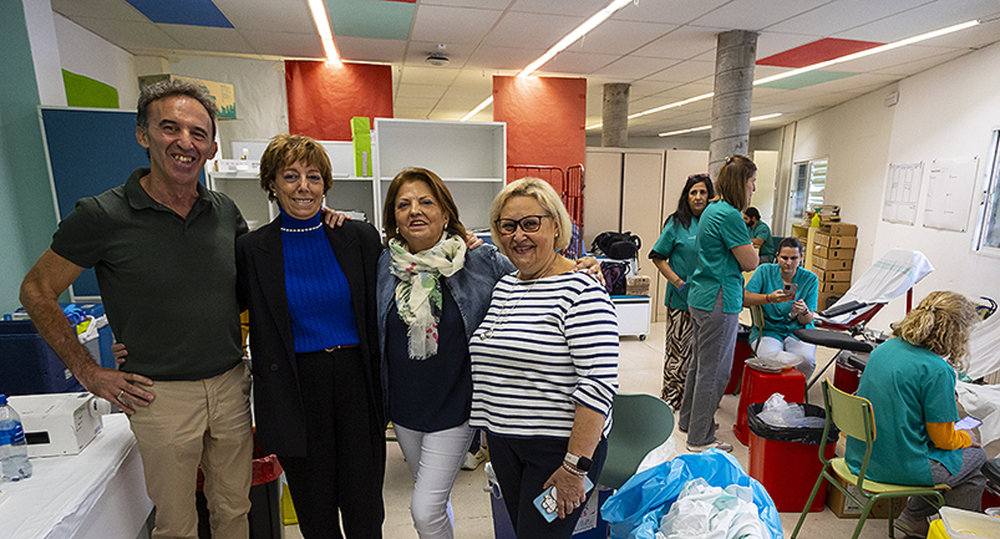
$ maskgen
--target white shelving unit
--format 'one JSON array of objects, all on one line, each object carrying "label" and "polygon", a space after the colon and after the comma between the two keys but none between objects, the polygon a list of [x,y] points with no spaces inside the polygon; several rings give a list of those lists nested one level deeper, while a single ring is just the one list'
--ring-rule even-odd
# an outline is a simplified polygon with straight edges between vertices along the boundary
[{"label": "white shelving unit", "polygon": [[[318,141],[325,149],[330,159],[333,172],[333,184],[326,197],[325,204],[334,210],[362,213],[370,221],[378,227],[380,222],[379,199],[374,177],[353,177],[353,154],[352,143],[348,141]],[[260,189],[257,172],[209,172],[210,188],[221,191],[232,197],[248,221],[259,221],[250,228],[269,223],[278,213],[277,205],[268,203],[266,194]],[[259,161],[268,143],[268,140],[235,140],[231,142],[233,155],[241,157],[243,148],[248,149],[248,160]]]},{"label": "white shelving unit", "polygon": [[468,122],[375,118],[373,139],[374,169],[378,182],[377,214],[380,222],[384,194],[394,176],[401,170],[408,167],[423,167],[435,172],[445,181],[458,207],[463,224],[469,229],[488,228],[489,210],[493,199],[505,184],[506,164],[506,124],[501,122]]}]

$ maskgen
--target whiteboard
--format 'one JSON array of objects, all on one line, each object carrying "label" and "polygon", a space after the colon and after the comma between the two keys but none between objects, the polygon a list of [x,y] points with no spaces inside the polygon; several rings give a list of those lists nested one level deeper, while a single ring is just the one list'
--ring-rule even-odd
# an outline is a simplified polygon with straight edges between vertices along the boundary
[{"label": "whiteboard", "polygon": [[974,197],[976,175],[978,168],[978,157],[961,159],[935,160],[931,162],[923,223],[924,227],[962,232],[966,231]]},{"label": "whiteboard", "polygon": [[887,174],[885,195],[882,213],[882,220],[886,222],[911,225],[915,222],[922,178],[923,162],[903,164],[890,163]]}]

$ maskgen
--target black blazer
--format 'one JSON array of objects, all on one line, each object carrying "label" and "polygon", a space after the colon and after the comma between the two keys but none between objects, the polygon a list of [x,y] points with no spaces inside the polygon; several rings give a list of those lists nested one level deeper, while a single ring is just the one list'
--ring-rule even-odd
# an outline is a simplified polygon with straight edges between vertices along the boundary
[{"label": "black blazer", "polygon": [[[300,392],[294,344],[286,293],[279,215],[274,221],[237,239],[237,269],[239,302],[250,311],[250,345],[254,383],[254,407],[258,443],[266,452],[284,456],[297,457],[306,455],[306,429],[316,427],[307,425]],[[378,440],[383,439],[385,425],[382,396],[379,353],[377,342],[376,281],[377,260],[382,249],[378,233],[370,224],[348,220],[338,229],[322,226],[349,285],[362,356],[365,360],[365,380],[358,380],[368,389],[371,417],[378,418],[378,424],[371,426]]]}]

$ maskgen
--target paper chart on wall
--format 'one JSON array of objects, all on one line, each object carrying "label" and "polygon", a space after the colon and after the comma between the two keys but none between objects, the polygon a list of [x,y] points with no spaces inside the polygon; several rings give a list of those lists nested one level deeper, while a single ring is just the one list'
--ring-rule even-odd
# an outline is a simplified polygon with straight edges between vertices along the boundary
[{"label": "paper chart on wall", "polygon": [[887,175],[885,196],[882,215],[882,220],[887,222],[910,225],[914,224],[916,216],[922,178],[923,162],[916,163],[900,164],[890,163]]},{"label": "paper chart on wall", "polygon": [[938,160],[932,161],[929,173],[929,182],[924,218],[924,227],[965,232],[973,202],[978,164],[978,157],[973,158]]}]

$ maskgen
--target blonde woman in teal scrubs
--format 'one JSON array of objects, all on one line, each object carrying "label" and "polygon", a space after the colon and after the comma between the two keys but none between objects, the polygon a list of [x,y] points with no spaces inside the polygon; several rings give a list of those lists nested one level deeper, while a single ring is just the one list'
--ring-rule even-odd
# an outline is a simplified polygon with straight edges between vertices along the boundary
[{"label": "blonde woman in teal scrubs", "polygon": [[716,195],[703,212],[698,222],[698,264],[689,282],[688,305],[694,324],[695,353],[689,368],[677,427],[687,434],[687,450],[694,452],[715,448],[732,452],[732,446],[717,439],[714,417],[729,377],[736,340],[739,313],[743,307],[743,279],[741,271],[752,271],[757,267],[758,257],[752,245],[742,215],[755,188],[756,166],[749,158],[737,155],[728,158],[720,171],[716,184]]}]

